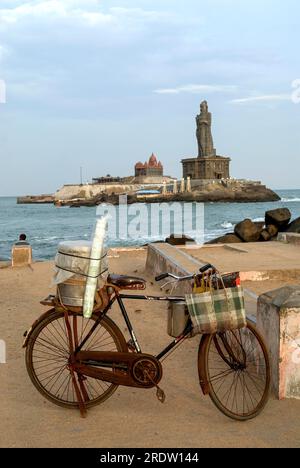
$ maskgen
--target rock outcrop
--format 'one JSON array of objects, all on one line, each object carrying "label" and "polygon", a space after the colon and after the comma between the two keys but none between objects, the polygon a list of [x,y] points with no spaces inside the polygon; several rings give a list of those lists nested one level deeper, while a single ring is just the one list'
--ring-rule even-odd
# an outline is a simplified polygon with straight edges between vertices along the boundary
[{"label": "rock outcrop", "polygon": [[300,217],[296,219],[287,226],[286,232],[291,233],[296,233],[300,234]]},{"label": "rock outcrop", "polygon": [[210,241],[206,244],[216,244],[221,243],[225,244],[229,243],[267,241],[276,240],[278,234],[283,232],[300,234],[300,217],[289,223],[292,215],[288,208],[281,208],[265,212],[265,223],[256,223],[249,219],[246,219],[235,226],[234,233],[230,233]]},{"label": "rock outcrop", "polygon": [[273,224],[269,224],[266,229],[269,234],[271,238],[274,237],[276,237],[279,231],[279,227]]},{"label": "rock outcrop", "polygon": [[235,235],[245,242],[257,242],[260,238],[262,231],[251,219],[245,219],[245,220],[237,224],[234,231]]},{"label": "rock outcrop", "polygon": [[285,230],[285,229],[288,225],[290,221],[292,216],[290,210],[287,208],[278,208],[280,209],[271,210],[266,212],[265,217],[265,222],[266,226],[273,225],[275,225],[280,230]]},{"label": "rock outcrop", "polygon": [[217,238],[210,241],[206,242],[206,244],[224,244],[241,243],[243,242],[240,238],[233,233],[230,233],[223,236]]},{"label": "rock outcrop", "polygon": [[17,200],[17,204],[53,204],[54,200],[54,195],[46,195],[42,194],[44,195],[33,196],[27,195],[29,196],[18,197]]},{"label": "rock outcrop", "polygon": [[186,235],[181,235],[181,236],[173,234],[171,234],[170,237],[166,238],[165,241],[167,243],[174,246],[187,245],[191,244],[195,244],[195,240],[190,237]]}]

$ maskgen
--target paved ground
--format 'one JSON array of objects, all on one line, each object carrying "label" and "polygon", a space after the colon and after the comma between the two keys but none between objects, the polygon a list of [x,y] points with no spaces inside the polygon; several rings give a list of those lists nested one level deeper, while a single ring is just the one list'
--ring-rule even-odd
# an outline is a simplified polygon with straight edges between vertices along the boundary
[{"label": "paved ground", "polygon": [[[294,270],[294,278],[300,277],[300,250],[299,246],[277,242],[267,242],[265,243],[255,243],[235,244],[216,246],[206,246],[194,248],[184,249],[184,251],[202,263],[210,262],[217,266],[222,271],[241,271],[245,272],[254,271],[289,271],[289,277]],[[282,277],[284,278],[284,272]]]},{"label": "paved ground", "polygon": [[[24,363],[24,351],[21,347],[23,332],[44,309],[38,301],[50,292],[49,285],[52,273],[52,263],[34,263],[32,270],[28,268],[16,270],[0,269],[0,308],[1,312],[0,337],[7,342],[7,364],[0,366],[0,422],[0,447],[191,447],[300,447],[300,401],[292,400],[279,402],[272,398],[261,416],[247,423],[240,423],[229,420],[216,409],[209,398],[202,395],[199,388],[197,372],[197,351],[199,338],[191,339],[165,362],[164,375],[161,385],[167,396],[164,406],[157,401],[154,390],[145,391],[122,387],[105,403],[89,411],[87,420],[81,419],[78,412],[57,407],[44,399],[32,385],[27,375]],[[166,333],[166,305],[146,303],[142,311],[140,302],[134,302],[128,307],[141,343],[148,345],[142,349],[150,353],[159,350],[170,341]],[[110,270],[117,272],[144,276],[145,251],[121,252],[119,257],[110,259]],[[152,284],[149,276],[147,292],[158,292],[157,286]],[[116,309],[111,316],[117,320]],[[125,334],[125,327],[123,323],[120,327]]]},{"label": "paved ground", "polygon": [[[255,243],[232,245],[216,245],[182,247],[176,248],[164,243],[154,244],[151,256],[150,271],[152,266],[156,275],[162,270],[170,270],[179,276],[198,272],[199,267],[207,263],[213,263],[221,272],[240,271],[244,277],[277,278],[263,281],[242,281],[246,294],[246,303],[248,315],[256,315],[257,303],[257,296],[265,292],[282,287],[287,284],[300,284],[300,251],[299,247],[276,242],[265,243]],[[186,293],[186,283],[179,283],[180,293]]]}]

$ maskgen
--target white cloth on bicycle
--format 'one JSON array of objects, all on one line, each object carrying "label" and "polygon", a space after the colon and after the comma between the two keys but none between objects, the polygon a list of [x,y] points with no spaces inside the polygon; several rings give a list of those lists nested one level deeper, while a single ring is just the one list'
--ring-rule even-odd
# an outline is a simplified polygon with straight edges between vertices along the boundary
[{"label": "white cloth on bicycle", "polygon": [[102,258],[104,254],[104,241],[106,233],[107,223],[107,217],[105,216],[97,220],[94,237],[91,250],[89,265],[84,298],[83,305],[83,314],[85,318],[89,319],[92,315],[94,304],[95,295],[97,287],[99,273],[103,270]]}]

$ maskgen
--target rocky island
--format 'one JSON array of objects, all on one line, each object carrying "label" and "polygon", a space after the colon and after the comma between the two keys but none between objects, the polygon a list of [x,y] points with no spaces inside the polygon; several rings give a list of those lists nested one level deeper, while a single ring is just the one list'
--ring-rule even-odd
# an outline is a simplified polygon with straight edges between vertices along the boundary
[{"label": "rocky island", "polygon": [[135,176],[122,178],[109,176],[93,179],[93,184],[85,184],[65,185],[52,196],[46,195],[38,197],[23,197],[18,199],[18,203],[53,203],[57,206],[95,206],[104,203],[119,204],[119,195],[127,195],[128,203],[151,203],[180,201],[187,202],[191,201],[206,202],[269,202],[281,200],[278,195],[259,181],[253,181],[245,179],[235,179],[230,176],[230,169],[231,157],[218,155],[213,143],[212,130],[212,115],[208,110],[207,101],[203,101],[200,106],[200,114],[196,116],[196,134],[198,146],[198,153],[197,157],[182,159],[183,177],[180,181],[163,175],[163,166],[153,153],[146,163],[137,162],[135,166]]},{"label": "rocky island", "polygon": [[52,194],[44,194],[40,195],[30,195],[19,197],[17,199],[17,204],[50,204],[54,203],[55,199],[54,195]]},{"label": "rocky island", "polygon": [[184,202],[234,202],[238,203],[249,202],[270,202],[280,200],[280,197],[274,192],[258,182],[236,180],[232,180],[222,183],[208,184],[201,187],[195,188],[190,192],[160,194],[141,194],[138,190],[124,191],[117,191],[122,187],[115,187],[116,191],[111,192],[103,191],[93,196],[82,196],[82,190],[70,198],[66,197],[60,198],[56,198],[55,204],[61,206],[96,206],[102,203],[110,203],[114,205],[118,205],[120,201],[120,195],[127,195],[127,204],[140,203]]}]

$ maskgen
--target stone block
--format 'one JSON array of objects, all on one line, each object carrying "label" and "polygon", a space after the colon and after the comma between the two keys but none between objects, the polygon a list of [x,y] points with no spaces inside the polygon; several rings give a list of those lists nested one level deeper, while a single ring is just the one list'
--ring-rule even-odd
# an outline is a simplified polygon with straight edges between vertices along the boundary
[{"label": "stone block", "polygon": [[12,267],[20,267],[30,265],[32,262],[32,249],[30,245],[24,245],[20,246],[13,246],[12,251],[12,256],[11,254],[12,260]]},{"label": "stone block", "polygon": [[260,296],[258,300],[257,321],[257,327],[265,339],[269,351],[272,375],[271,387],[277,398],[281,399],[290,398],[300,399],[300,285],[290,285],[279,289],[268,292]]},{"label": "stone block", "polygon": [[291,244],[300,246],[300,234],[296,233],[292,233],[287,232],[283,233],[279,233],[277,239],[278,241],[285,242]]}]

